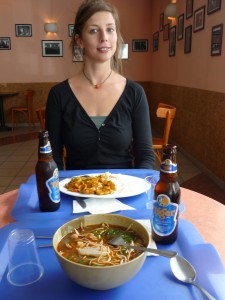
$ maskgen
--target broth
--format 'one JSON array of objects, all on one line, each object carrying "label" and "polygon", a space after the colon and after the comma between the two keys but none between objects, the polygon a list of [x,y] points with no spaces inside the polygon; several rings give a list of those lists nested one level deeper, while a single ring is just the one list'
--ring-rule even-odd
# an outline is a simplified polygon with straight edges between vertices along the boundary
[{"label": "broth", "polygon": [[122,236],[125,242],[131,245],[140,246],[145,246],[144,240],[133,230],[129,228],[101,223],[103,224],[84,226],[74,230],[63,237],[59,243],[57,247],[58,252],[64,257],[74,262],[86,265],[95,266],[109,266],[118,265],[129,261],[133,259],[142,253],[141,251],[137,251],[132,249],[128,249],[123,246],[113,246],[108,244],[108,241],[115,236]]}]

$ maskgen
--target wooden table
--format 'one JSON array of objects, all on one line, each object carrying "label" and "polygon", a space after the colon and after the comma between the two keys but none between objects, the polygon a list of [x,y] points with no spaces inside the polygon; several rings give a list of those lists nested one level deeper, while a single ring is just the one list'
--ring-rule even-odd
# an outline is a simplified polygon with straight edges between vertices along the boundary
[{"label": "wooden table", "polygon": [[5,97],[15,96],[15,95],[19,94],[18,92],[14,91],[0,91],[0,131],[5,131],[10,130],[12,129],[6,126],[5,125],[4,109],[4,105],[3,102]]},{"label": "wooden table", "polygon": [[[182,202],[183,201],[185,207],[185,211],[181,216],[181,218],[185,219],[192,223],[197,229],[205,241],[205,242],[213,244],[218,251],[225,267],[225,244],[224,239],[225,217],[225,206],[222,204],[208,197],[193,191],[181,187]],[[12,208],[17,198],[18,194],[18,190],[14,190],[7,193],[0,195],[0,227],[2,227],[14,221],[13,220],[10,214]]]}]

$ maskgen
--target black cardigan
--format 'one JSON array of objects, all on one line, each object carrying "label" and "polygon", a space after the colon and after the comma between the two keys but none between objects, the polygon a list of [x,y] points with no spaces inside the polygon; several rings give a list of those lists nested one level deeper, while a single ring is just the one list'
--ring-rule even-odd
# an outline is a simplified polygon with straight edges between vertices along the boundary
[{"label": "black cardigan", "polygon": [[[51,88],[48,98],[46,108],[46,128],[49,132],[49,136],[53,152],[53,157],[57,164],[59,169],[63,169],[63,146],[65,146],[67,152],[66,169],[124,169],[133,167],[138,168],[153,169],[155,160],[152,145],[152,136],[150,122],[148,103],[143,88],[138,84],[128,79],[124,90],[118,101],[99,129],[95,125],[81,105],[71,89],[67,80]],[[132,164],[135,160],[135,165]],[[134,153],[135,159],[133,157]]]}]

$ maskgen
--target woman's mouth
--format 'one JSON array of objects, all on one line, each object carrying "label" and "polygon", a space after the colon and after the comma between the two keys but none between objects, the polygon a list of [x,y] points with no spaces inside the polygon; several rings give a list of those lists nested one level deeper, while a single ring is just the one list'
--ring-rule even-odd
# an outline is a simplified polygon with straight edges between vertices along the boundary
[{"label": "woman's mouth", "polygon": [[101,47],[96,49],[99,50],[97,51],[104,53],[108,52],[111,48],[109,47]]}]

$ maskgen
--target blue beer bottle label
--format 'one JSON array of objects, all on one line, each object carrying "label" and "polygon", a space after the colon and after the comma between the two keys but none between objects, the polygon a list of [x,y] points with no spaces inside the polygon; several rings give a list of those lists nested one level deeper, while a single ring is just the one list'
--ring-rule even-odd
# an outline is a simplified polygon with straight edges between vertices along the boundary
[{"label": "blue beer bottle label", "polygon": [[153,205],[153,229],[156,234],[160,236],[167,236],[171,234],[174,230],[177,224],[177,218],[179,206],[178,204],[171,202],[170,198],[169,196],[164,194],[159,194],[161,195],[158,195],[156,200],[154,200]]},{"label": "blue beer bottle label", "polygon": [[168,159],[164,160],[161,164],[160,171],[161,171],[165,173],[176,173],[177,171],[177,164],[172,162],[172,160]]},{"label": "blue beer bottle label", "polygon": [[47,153],[51,153],[52,151],[51,146],[49,140],[46,145],[40,147],[39,152],[43,154]]},{"label": "blue beer bottle label", "polygon": [[58,168],[56,168],[53,173],[53,176],[46,181],[46,185],[49,191],[49,198],[55,203],[56,203],[60,202],[60,198],[59,183]]}]

